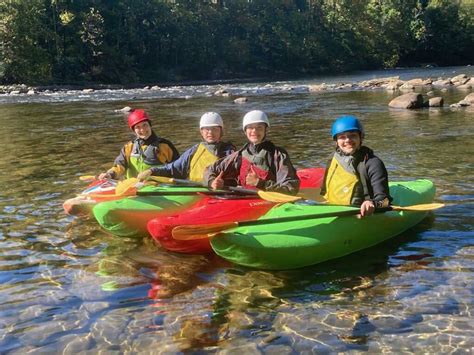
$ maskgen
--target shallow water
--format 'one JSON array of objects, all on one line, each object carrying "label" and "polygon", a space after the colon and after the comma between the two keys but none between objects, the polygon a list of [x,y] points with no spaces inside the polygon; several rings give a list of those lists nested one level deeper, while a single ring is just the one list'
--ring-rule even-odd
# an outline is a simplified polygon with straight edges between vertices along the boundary
[{"label": "shallow water", "polygon": [[[474,132],[474,111],[467,109],[427,109],[416,111],[392,111],[386,106],[394,94],[378,90],[311,93],[285,89],[285,85],[304,85],[317,80],[293,82],[233,85],[232,90],[249,96],[248,104],[238,105],[228,98],[208,96],[221,86],[168,88],[164,97],[136,97],[140,92],[97,93],[88,98],[67,95],[3,98],[0,114],[0,135],[5,147],[0,159],[0,353],[18,354],[30,351],[75,353],[80,352],[96,353],[205,351],[210,352],[238,351],[247,353],[266,352],[292,353],[307,352],[380,352],[469,353],[473,350],[474,216],[473,140]],[[63,214],[61,203],[85,187],[77,176],[97,173],[107,168],[129,136],[123,115],[113,111],[126,106],[143,107],[152,114],[155,129],[163,136],[173,141],[181,152],[197,141],[199,115],[208,110],[220,111],[225,121],[227,138],[239,145],[244,142],[239,123],[245,111],[258,108],[267,111],[272,121],[271,140],[289,150],[294,164],[299,168],[324,165],[333,147],[328,132],[333,117],[343,113],[357,114],[363,121],[367,131],[366,143],[385,161],[392,181],[424,177],[433,180],[437,187],[436,201],[446,203],[447,207],[431,214],[418,226],[378,246],[332,262],[296,270],[273,272],[252,270],[230,264],[214,256],[186,256],[163,252],[149,240],[118,239],[103,232],[93,220],[76,219]],[[372,72],[344,78],[324,78],[325,82],[369,79],[383,74]],[[468,93],[452,90],[441,93],[448,105],[458,101]],[[398,72],[401,76],[439,76],[440,67],[434,71]],[[472,68],[450,68],[446,70],[472,74]]]}]

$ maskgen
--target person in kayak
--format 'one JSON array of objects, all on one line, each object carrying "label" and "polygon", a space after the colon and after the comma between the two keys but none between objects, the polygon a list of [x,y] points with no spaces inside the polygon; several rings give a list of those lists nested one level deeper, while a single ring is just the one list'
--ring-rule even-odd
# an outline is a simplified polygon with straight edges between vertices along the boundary
[{"label": "person in kayak", "polygon": [[295,195],[299,192],[300,181],[292,164],[288,152],[282,148],[275,146],[271,141],[267,140],[267,135],[270,124],[267,116],[263,111],[255,110],[247,113],[243,119],[243,129],[249,142],[242,148],[227,157],[220,160],[208,167],[204,175],[205,184],[213,189],[221,189],[226,186],[239,185],[245,188],[256,189],[279,192]]},{"label": "person in kayak", "polygon": [[229,142],[223,142],[224,126],[222,117],[217,112],[206,112],[201,116],[199,125],[202,142],[194,145],[183,153],[180,158],[171,163],[157,167],[153,167],[144,171],[138,175],[138,179],[144,180],[151,175],[177,178],[178,179],[186,179],[197,182],[202,183],[204,171],[207,167],[219,159],[228,155],[235,151],[234,145]]},{"label": "person in kayak", "polygon": [[141,109],[135,109],[128,115],[128,126],[136,135],[135,139],[125,144],[116,158],[113,167],[99,175],[97,179],[117,179],[124,175],[127,178],[135,177],[141,172],[151,167],[160,165],[174,161],[179,158],[179,153],[173,144],[168,140],[157,136],[151,126],[151,122],[146,112]]},{"label": "person in kayak", "polygon": [[384,164],[374,153],[370,148],[362,145],[365,134],[362,124],[355,116],[345,115],[337,118],[332,126],[331,133],[333,139],[336,143],[336,151],[328,164],[321,190],[321,194],[330,204],[351,205],[360,206],[360,215],[365,216],[371,215],[376,208],[387,207],[392,200],[389,193],[388,174]]}]

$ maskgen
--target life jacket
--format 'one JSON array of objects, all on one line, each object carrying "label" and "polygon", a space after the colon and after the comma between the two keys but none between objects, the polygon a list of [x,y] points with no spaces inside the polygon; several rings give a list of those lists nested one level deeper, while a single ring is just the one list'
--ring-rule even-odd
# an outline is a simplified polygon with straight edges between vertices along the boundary
[{"label": "life jacket", "polygon": [[161,165],[168,162],[165,155],[160,151],[160,145],[161,141],[158,139],[148,145],[141,145],[140,140],[136,139],[125,147],[125,154],[127,158],[128,162],[128,167],[126,173],[126,178],[136,177],[139,173],[152,167]]},{"label": "life jacket", "polygon": [[216,161],[218,160],[218,156],[217,156],[212,152],[208,149],[204,143],[200,143],[190,162],[189,180],[198,182],[202,182],[205,169]]},{"label": "life jacket", "polygon": [[366,199],[370,199],[367,183],[368,179],[365,162],[366,158],[365,156],[357,165],[356,170],[351,170],[339,161],[336,154],[335,154],[330,163],[326,173],[325,186],[324,185],[325,192],[324,197],[330,204],[347,205],[359,205]]},{"label": "life jacket", "polygon": [[241,155],[242,159],[241,164],[239,175],[239,183],[242,187],[252,189],[256,189],[255,185],[254,187],[246,184],[246,178],[249,173],[253,170],[257,175],[260,180],[267,181],[271,180],[274,181],[276,180],[276,176],[270,169],[268,156],[274,154],[273,144],[266,142],[271,144],[268,149],[265,148],[260,150],[258,153],[254,154],[250,153],[247,149],[243,149]]}]

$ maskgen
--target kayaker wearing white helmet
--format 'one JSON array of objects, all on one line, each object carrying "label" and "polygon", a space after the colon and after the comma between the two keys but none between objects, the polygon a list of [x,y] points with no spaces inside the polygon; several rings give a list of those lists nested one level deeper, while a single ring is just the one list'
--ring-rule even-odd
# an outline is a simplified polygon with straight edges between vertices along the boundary
[{"label": "kayaker wearing white helmet", "polygon": [[208,166],[219,159],[228,155],[235,151],[234,145],[229,142],[222,142],[224,131],[224,125],[222,117],[217,112],[206,112],[201,116],[199,126],[202,142],[194,145],[183,153],[180,158],[173,162],[159,167],[154,167],[143,172],[138,175],[139,180],[144,180],[150,175],[170,177],[181,179],[187,179],[198,182],[202,182],[204,171]]},{"label": "kayaker wearing white helmet", "polygon": [[292,164],[288,154],[284,149],[276,146],[270,141],[266,139],[266,137],[270,123],[266,114],[263,111],[255,110],[247,113],[243,119],[243,129],[249,142],[244,147],[225,158],[216,162],[207,169],[205,175],[205,181],[210,188],[217,189],[221,189],[226,186],[233,185],[238,185],[248,188],[254,188],[270,191],[274,191],[286,193],[294,195],[298,193],[300,181]]},{"label": "kayaker wearing white helmet", "polygon": [[168,140],[157,136],[151,126],[151,122],[146,112],[141,109],[135,109],[128,115],[128,126],[134,133],[136,138],[128,143],[121,149],[120,153],[116,158],[113,167],[106,172],[102,173],[97,177],[100,179],[117,179],[124,175],[128,178],[135,177],[141,172],[153,166],[160,165],[174,161],[179,157],[179,153],[172,143]]},{"label": "kayaker wearing white helmet", "polygon": [[333,139],[336,143],[336,150],[328,166],[320,194],[331,204],[354,205],[360,206],[361,216],[371,215],[376,208],[385,207],[389,205],[392,199],[389,194],[388,174],[383,162],[376,156],[370,148],[362,145],[365,133],[361,123],[355,116],[345,115],[337,118],[332,126],[331,133]]}]

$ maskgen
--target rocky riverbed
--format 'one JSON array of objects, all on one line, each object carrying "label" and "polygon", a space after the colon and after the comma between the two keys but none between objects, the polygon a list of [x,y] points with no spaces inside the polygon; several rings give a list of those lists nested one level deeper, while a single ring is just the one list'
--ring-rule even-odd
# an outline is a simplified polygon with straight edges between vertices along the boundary
[{"label": "rocky riverbed", "polygon": [[466,107],[474,104],[473,95],[469,95],[474,85],[474,76],[462,73],[451,76],[420,77],[402,80],[399,75],[375,78],[367,80],[330,82],[329,83],[312,80],[288,82],[254,83],[232,83],[224,84],[215,82],[201,85],[147,86],[132,88],[128,88],[117,86],[102,86],[81,88],[69,86],[48,86],[6,85],[0,86],[0,100],[5,102],[18,101],[41,101],[37,97],[48,97],[47,101],[67,101],[106,100],[174,98],[190,99],[196,97],[217,96],[229,98],[237,104],[245,104],[254,96],[277,94],[283,92],[306,93],[319,93],[339,91],[354,91],[385,90],[404,97],[394,103],[390,102],[390,107],[409,109],[425,107],[442,107],[445,103],[441,94],[450,90],[465,91],[467,96],[459,102],[449,103],[449,107]]}]

